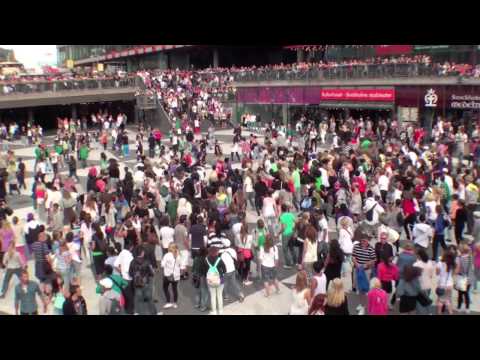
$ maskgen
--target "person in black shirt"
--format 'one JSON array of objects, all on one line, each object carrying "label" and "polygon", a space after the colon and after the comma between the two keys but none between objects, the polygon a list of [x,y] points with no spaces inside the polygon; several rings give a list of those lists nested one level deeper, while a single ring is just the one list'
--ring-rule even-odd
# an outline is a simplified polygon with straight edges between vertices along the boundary
[{"label": "person in black shirt", "polygon": [[152,132],[151,131],[148,139],[149,147],[149,156],[150,158],[154,158],[154,152],[156,143],[155,138]]},{"label": "person in black shirt", "polygon": [[393,249],[392,245],[387,242],[388,237],[388,233],[384,232],[382,232],[379,236],[380,241],[376,243],[374,248],[376,256],[376,260],[375,267],[371,270],[376,273],[376,270],[378,265],[382,259],[387,258],[393,258],[394,254],[393,253]]},{"label": "person in black shirt", "polygon": [[157,312],[153,300],[153,285],[154,271],[150,261],[145,258],[145,250],[140,246],[134,250],[134,258],[131,263],[129,270],[129,274],[132,279],[132,284],[134,288],[134,305],[135,313],[142,315],[155,315]]},{"label": "person in black shirt", "polygon": [[257,177],[257,180],[254,186],[255,196],[255,205],[258,216],[260,216],[260,209],[262,208],[263,204],[263,198],[267,195],[269,190],[265,183],[262,181],[260,177]]},{"label": "person in black shirt", "polygon": [[72,285],[69,290],[70,296],[67,297],[63,305],[63,315],[71,316],[72,315],[88,315],[87,310],[86,302],[81,293],[81,287],[78,285]]},{"label": "person in black shirt", "polygon": [[207,235],[207,230],[204,224],[203,216],[198,215],[196,219],[196,224],[192,225],[190,229],[190,233],[192,257],[193,259],[197,256],[199,256],[200,250],[203,247],[205,247],[205,238]]}]

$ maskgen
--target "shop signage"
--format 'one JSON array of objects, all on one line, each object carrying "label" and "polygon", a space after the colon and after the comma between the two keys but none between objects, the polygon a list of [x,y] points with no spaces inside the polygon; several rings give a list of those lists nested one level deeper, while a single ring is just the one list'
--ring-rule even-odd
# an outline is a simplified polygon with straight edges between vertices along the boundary
[{"label": "shop signage", "polygon": [[478,95],[458,95],[452,94],[450,98],[450,107],[453,109],[480,109],[480,96]]},{"label": "shop signage", "polygon": [[345,101],[368,102],[395,102],[395,89],[321,89],[320,94],[320,101]]},{"label": "shop signage", "polygon": [[413,45],[378,45],[376,46],[375,47],[375,52],[377,56],[394,55],[408,54],[412,53],[413,49]]},{"label": "shop signage", "polygon": [[425,102],[425,107],[432,108],[436,108],[438,103],[438,95],[437,95],[435,90],[433,89],[429,89],[427,92],[427,93],[424,98]]}]

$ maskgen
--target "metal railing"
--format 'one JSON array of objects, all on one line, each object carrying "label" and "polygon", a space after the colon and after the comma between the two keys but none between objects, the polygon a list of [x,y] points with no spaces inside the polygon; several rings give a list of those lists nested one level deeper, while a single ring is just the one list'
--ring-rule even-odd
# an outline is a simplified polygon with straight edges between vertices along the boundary
[{"label": "metal railing", "polygon": [[455,72],[445,73],[439,68],[430,65],[422,64],[380,64],[376,65],[345,65],[327,68],[321,68],[317,67],[308,69],[298,69],[262,70],[242,71],[233,73],[235,82],[280,81],[310,81],[333,80],[370,79],[397,78],[432,77],[457,77],[461,74]]},{"label": "metal railing", "polygon": [[0,84],[0,96],[5,96],[19,94],[27,94],[49,92],[58,92],[76,90],[89,90],[102,89],[125,88],[136,88],[140,86],[141,80],[136,77],[126,77],[128,78],[116,79],[97,79],[75,80],[54,81],[48,82],[12,83],[4,84]]}]

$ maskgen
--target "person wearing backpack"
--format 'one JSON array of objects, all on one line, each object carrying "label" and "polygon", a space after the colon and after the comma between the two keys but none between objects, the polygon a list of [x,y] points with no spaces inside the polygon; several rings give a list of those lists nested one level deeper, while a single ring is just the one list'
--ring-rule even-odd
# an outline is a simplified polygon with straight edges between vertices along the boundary
[{"label": "person wearing backpack", "polygon": [[226,267],[219,254],[219,248],[211,246],[208,250],[208,254],[205,260],[202,264],[202,275],[206,277],[208,289],[210,293],[211,307],[210,315],[223,315],[223,299],[224,277],[226,271]]},{"label": "person wearing backpack", "polygon": [[99,315],[118,315],[123,314],[123,309],[121,305],[121,294],[113,290],[114,283],[110,278],[106,277],[99,281],[99,285],[101,294],[99,301]]},{"label": "person wearing backpack", "polygon": [[128,244],[128,247],[122,250],[115,262],[115,266],[120,272],[123,278],[129,282],[128,286],[125,289],[125,307],[127,314],[131,314],[135,313],[145,315],[150,313],[152,315],[156,313],[155,307],[153,303],[152,288],[153,271],[150,264],[144,257],[143,248],[137,247],[133,258],[131,251],[134,244]]},{"label": "person wearing backpack", "polygon": [[134,258],[131,263],[129,269],[129,274],[132,279],[132,283],[134,290],[134,309],[136,314],[143,315],[155,315],[157,312],[153,300],[153,282],[154,272],[150,263],[144,256],[144,251],[142,247],[137,247],[134,252]]}]

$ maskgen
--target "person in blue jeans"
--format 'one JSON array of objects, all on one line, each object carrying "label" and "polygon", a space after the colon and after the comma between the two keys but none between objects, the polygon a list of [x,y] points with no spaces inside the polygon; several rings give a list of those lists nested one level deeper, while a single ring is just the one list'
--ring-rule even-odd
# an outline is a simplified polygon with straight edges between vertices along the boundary
[{"label": "person in blue jeans", "polygon": [[438,205],[437,204],[436,209],[437,217],[434,224],[434,233],[432,245],[433,260],[438,262],[438,250],[439,244],[445,252],[447,247],[445,240],[445,231],[449,224],[445,218],[445,214],[444,214],[442,206]]},{"label": "person in blue jeans", "polygon": [[198,309],[203,312],[207,311],[210,303],[210,297],[208,288],[205,276],[202,276],[201,271],[201,264],[204,260],[207,255],[207,250],[204,246],[198,250],[198,254],[194,258],[192,269],[192,277],[193,285],[195,289],[195,303],[194,307]]}]

